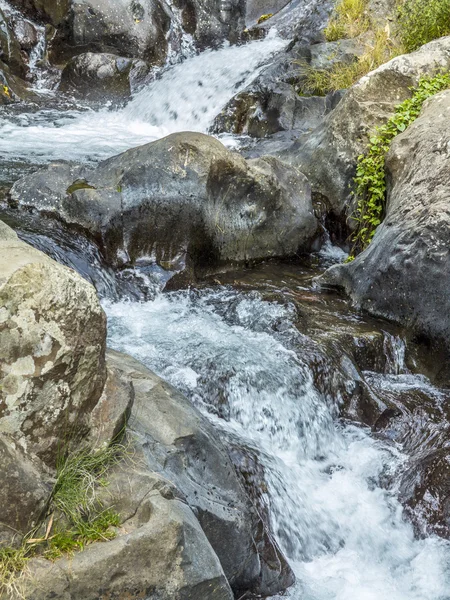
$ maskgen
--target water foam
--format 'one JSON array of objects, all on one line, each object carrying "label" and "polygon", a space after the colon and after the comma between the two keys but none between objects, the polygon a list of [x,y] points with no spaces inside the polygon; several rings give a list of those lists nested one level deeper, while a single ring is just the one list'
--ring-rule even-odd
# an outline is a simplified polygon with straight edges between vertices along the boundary
[{"label": "water foam", "polygon": [[274,53],[282,49],[286,42],[271,33],[267,38],[239,46],[226,45],[219,50],[208,50],[168,69],[160,77],[140,91],[127,106],[119,110],[108,109],[64,112],[53,110],[45,110],[2,119],[0,126],[0,155],[5,158],[30,160],[37,162],[59,159],[83,161],[102,159],[119,153],[129,148],[150,142],[178,131],[193,131],[206,133],[213,119],[230,99],[252,81]]},{"label": "water foam", "polygon": [[292,307],[262,301],[257,294],[244,295],[224,288],[220,291],[166,293],[147,303],[119,303],[106,305],[109,320],[110,344],[135,356],[186,393],[216,425],[256,450],[264,467],[274,531],[296,571],[298,582],[288,596],[295,600],[448,600],[450,544],[438,538],[415,539],[411,525],[404,520],[394,490],[385,490],[380,485],[380,479],[388,471],[394,473],[406,459],[399,450],[371,437],[365,429],[349,425],[343,427],[335,420],[336,407],[331,399],[322,397],[314,387],[313,379],[302,350],[302,337],[292,324]]}]

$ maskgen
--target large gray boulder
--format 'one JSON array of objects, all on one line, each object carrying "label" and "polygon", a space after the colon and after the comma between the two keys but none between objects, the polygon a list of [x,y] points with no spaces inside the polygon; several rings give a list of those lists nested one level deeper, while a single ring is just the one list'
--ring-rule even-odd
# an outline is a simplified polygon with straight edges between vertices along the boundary
[{"label": "large gray boulder", "polygon": [[0,544],[8,545],[20,542],[21,535],[27,533],[39,524],[47,505],[51,492],[50,476],[37,458],[27,455],[20,446],[10,437],[0,433],[0,461],[1,469],[0,504],[1,508],[0,531]]},{"label": "large gray boulder", "polygon": [[22,598],[29,600],[47,600],[54,597],[63,600],[97,600],[101,598],[121,599],[146,598],[161,600],[232,600],[233,596],[219,561],[192,511],[174,487],[161,477],[144,469],[135,455],[130,461],[119,464],[108,475],[109,485],[100,493],[105,507],[111,506],[120,514],[122,523],[117,533],[117,537],[111,541],[92,544],[73,556],[52,562],[40,559],[30,561],[21,583]]},{"label": "large gray boulder", "polygon": [[109,52],[158,64],[164,61],[168,48],[168,42],[173,43],[176,38],[186,33],[192,36],[200,48],[217,45],[225,40],[236,41],[245,28],[245,0],[177,0],[171,4],[158,0],[12,0],[13,3],[27,14],[50,24],[56,28],[56,36],[52,46],[52,55],[56,61],[64,61],[64,57],[77,55],[80,51]]},{"label": "large gray boulder", "polygon": [[365,76],[347,92],[344,98],[316,130],[300,137],[289,149],[280,153],[279,157],[298,167],[309,178],[314,192],[327,199],[331,210],[337,215],[344,215],[351,205],[352,182],[355,173],[357,157],[367,148],[369,133],[382,124],[393,114],[395,106],[411,96],[411,87],[417,85],[420,77],[438,70],[450,68],[450,37],[445,37],[427,44],[414,53],[397,57]]},{"label": "large gray boulder", "polygon": [[12,230],[0,221],[0,459],[2,470],[0,540],[11,543],[28,533],[38,524],[49,499],[58,458],[67,453],[84,449],[92,451],[109,444],[124,429],[133,401],[133,392],[130,381],[105,360],[106,319],[93,287],[73,271],[60,265],[18,239]]},{"label": "large gray boulder", "polygon": [[[25,452],[44,461],[50,468],[54,468],[59,453],[81,446],[89,436],[94,436],[100,445],[105,439],[92,421],[92,412],[100,401],[107,377],[105,357],[106,319],[93,287],[73,271],[56,263],[45,255],[20,241],[12,230],[0,222],[0,433],[7,435]],[[116,404],[123,415],[129,407],[130,401],[124,398]],[[122,415],[116,414],[119,423]]]},{"label": "large gray boulder", "polygon": [[293,574],[245,491],[219,438],[218,434],[185,397],[135,360],[122,354],[108,351],[109,362],[131,378],[135,391],[135,402],[130,426],[144,447],[147,463],[150,469],[159,473],[182,493],[185,500],[194,511],[201,526],[219,559],[227,578],[237,597],[248,592],[263,596],[272,595],[290,586],[294,579]]},{"label": "large gray boulder", "polygon": [[78,55],[69,61],[62,73],[59,89],[89,100],[100,101],[107,99],[119,101],[129,98],[138,84],[149,72],[149,66],[142,60],[122,57],[106,53],[88,53]]},{"label": "large gray boulder", "polygon": [[68,224],[85,230],[100,243],[106,257],[111,264],[133,263],[141,257],[154,257],[162,266],[184,259],[194,271],[212,269],[224,264],[295,255],[299,251],[308,249],[316,235],[317,221],[313,214],[309,184],[301,173],[271,157],[248,161],[226,149],[220,142],[203,134],[179,133],[131,150],[103,162],[95,169],[64,163],[56,163],[17,182],[10,192],[11,202],[18,206],[31,207],[55,214]]},{"label": "large gray boulder", "polygon": [[445,91],[427,101],[419,118],[403,133],[394,140],[386,161],[389,184],[386,216],[369,247],[350,264],[335,266],[328,270],[322,280],[325,284],[339,286],[345,289],[356,305],[374,314],[402,323],[412,335],[434,344],[435,359],[440,345],[448,354],[450,335],[450,287],[450,259],[448,249],[450,241],[450,171],[448,167],[450,140],[448,121],[450,113],[450,91]]}]

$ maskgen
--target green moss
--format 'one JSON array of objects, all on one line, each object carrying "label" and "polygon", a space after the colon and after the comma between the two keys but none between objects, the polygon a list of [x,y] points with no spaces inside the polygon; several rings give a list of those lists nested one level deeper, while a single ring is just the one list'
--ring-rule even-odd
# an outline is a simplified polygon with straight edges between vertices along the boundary
[{"label": "green moss", "polygon": [[426,76],[420,79],[417,88],[412,89],[412,97],[406,100],[396,107],[394,115],[382,126],[377,129],[370,138],[370,142],[366,153],[358,157],[357,170],[355,180],[355,193],[357,201],[357,209],[352,218],[357,222],[357,228],[353,237],[354,247],[352,256],[366,248],[371,241],[377,228],[384,216],[386,193],[385,158],[394,138],[417,119],[426,100],[442,90],[450,88],[450,73],[441,72],[433,76]]},{"label": "green moss", "polygon": [[407,52],[410,52],[429,42],[442,36],[450,34],[450,0],[404,0],[399,2],[398,34]]},{"label": "green moss", "polygon": [[78,190],[83,189],[96,189],[95,187],[88,184],[86,180],[82,179],[80,179],[75,181],[67,188],[66,193],[70,195],[71,194]]},{"label": "green moss", "polygon": [[260,24],[266,21],[272,17],[273,15],[273,13],[267,13],[269,14],[264,14],[260,16],[257,22],[259,24]]}]

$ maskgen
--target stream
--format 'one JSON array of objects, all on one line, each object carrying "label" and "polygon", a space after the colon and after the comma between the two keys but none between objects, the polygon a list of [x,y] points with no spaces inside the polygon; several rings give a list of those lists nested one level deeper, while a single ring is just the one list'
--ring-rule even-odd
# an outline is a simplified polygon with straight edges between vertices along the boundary
[{"label": "stream", "polygon": [[[94,247],[75,235],[70,236],[56,223],[42,219],[39,225],[3,210],[0,215],[18,230],[22,238],[78,271],[96,285],[109,320],[109,346],[133,355],[188,396],[215,425],[224,440],[236,441],[256,456],[265,477],[260,500],[268,507],[272,528],[298,579],[286,597],[296,600],[450,600],[450,543],[434,535],[415,536],[412,524],[405,518],[398,496],[400,478],[410,460],[403,445],[394,436],[373,434],[369,428],[340,417],[346,395],[353,394],[352,364],[336,386],[336,359],[327,359],[328,344],[338,345],[341,356],[349,356],[348,339],[358,340],[374,332],[383,338],[382,370],[361,369],[362,375],[379,396],[422,393],[439,409],[450,402],[449,393],[434,387],[423,375],[412,372],[405,361],[405,346],[400,331],[383,322],[370,320],[352,310],[346,300],[316,288],[315,278],[325,267],[346,257],[328,242],[311,265],[266,263],[252,271],[243,271],[208,281],[197,289],[162,291],[168,275],[156,267],[115,274],[104,266]],[[95,110],[89,107],[26,109],[22,113],[5,108],[0,124],[1,181],[11,181],[34,166],[58,159],[93,162],[174,132],[187,130],[205,132],[227,101],[247,85],[286,43],[273,32],[265,40],[194,54],[181,63],[171,66],[140,92],[123,108]],[[230,136],[222,139],[227,145],[238,148],[239,142]],[[318,385],[317,355],[321,357],[320,377],[327,385]],[[419,431],[419,447],[427,432]],[[305,319],[317,323],[312,327],[304,326]]]}]

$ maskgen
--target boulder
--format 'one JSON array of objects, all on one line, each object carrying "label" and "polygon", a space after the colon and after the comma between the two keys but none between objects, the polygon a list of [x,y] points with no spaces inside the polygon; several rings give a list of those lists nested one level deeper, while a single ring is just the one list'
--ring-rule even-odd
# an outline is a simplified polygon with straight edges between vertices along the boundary
[{"label": "boulder", "polygon": [[52,487],[49,483],[43,467],[37,459],[32,460],[13,439],[0,433],[0,458],[2,481],[0,488],[0,504],[1,508],[0,529],[0,545],[4,543],[8,545],[16,541],[20,543],[20,537],[28,533],[38,524],[50,497]]},{"label": "boulder", "polygon": [[58,264],[42,253],[21,242],[11,229],[0,223],[0,433],[9,435],[20,447],[31,455],[36,455],[51,467],[55,466],[57,456],[63,448],[76,447],[91,431],[90,416],[102,393],[106,377],[105,356],[106,320],[93,287],[71,270]]},{"label": "boulder", "polygon": [[119,57],[113,54],[85,53],[77,56],[70,60],[63,70],[59,89],[90,100],[99,101],[104,101],[105,99],[122,100],[130,97],[139,80],[142,80],[149,71],[148,65],[142,60]]},{"label": "boulder", "polygon": [[245,134],[259,138],[266,137],[280,131],[290,131],[295,130],[297,134],[315,129],[338,104],[342,96],[340,92],[330,94],[326,97],[313,97],[299,94],[305,77],[306,69],[321,69],[335,61],[350,62],[360,53],[361,44],[353,40],[345,40],[341,42],[324,43],[308,46],[301,43],[297,43],[274,59],[247,88],[235,96],[215,119],[212,128],[213,133],[228,132],[241,135]]},{"label": "boulder", "polygon": [[135,457],[131,464],[123,463],[115,467],[114,471],[108,475],[109,485],[103,491],[105,506],[111,506],[121,515],[122,523],[115,540],[91,544],[82,551],[69,558],[60,559],[55,562],[35,559],[29,562],[25,576],[21,582],[22,598],[29,600],[46,600],[51,597],[66,600],[77,598],[85,600],[139,598],[152,598],[159,600],[195,600],[232,600],[233,596],[219,561],[192,511],[179,496],[176,489],[159,476],[140,469]]},{"label": "boulder", "polygon": [[351,193],[357,158],[367,147],[369,133],[382,124],[393,114],[395,106],[411,96],[411,87],[416,85],[420,77],[438,70],[450,68],[450,37],[444,37],[427,44],[414,53],[397,57],[368,74],[350,89],[338,105],[314,131],[302,136],[288,149],[279,154],[280,158],[299,168],[310,180],[314,193],[319,194],[328,200],[332,212],[336,215],[344,215],[351,210]]},{"label": "boulder", "polygon": [[278,34],[285,39],[291,40],[296,39],[302,41],[302,43],[311,43],[319,41],[323,41],[321,32],[326,26],[334,4],[333,0],[319,0],[308,2],[301,0],[291,0],[282,9],[280,1],[276,3],[279,9],[272,17],[253,28],[264,32],[273,27],[277,30]]},{"label": "boulder", "polygon": [[423,455],[412,461],[411,465],[403,475],[400,486],[400,499],[405,506],[405,512],[412,521],[418,534],[424,536],[435,534],[445,538],[450,538],[450,452],[448,448],[442,448]]},{"label": "boulder", "polygon": [[135,402],[130,427],[144,447],[147,463],[150,469],[159,473],[182,493],[185,500],[194,511],[205,534],[218,557],[228,580],[237,597],[250,592],[256,595],[269,596],[285,589],[293,583],[294,577],[287,563],[250,500],[219,438],[218,433],[187,399],[137,361],[124,355],[110,351],[108,355],[111,364],[131,377],[135,391]]},{"label": "boulder", "polygon": [[51,55],[56,62],[64,62],[66,58],[82,52],[106,52],[128,57],[142,59],[152,64],[162,64],[165,60],[168,48],[168,41],[175,28],[181,34],[186,33],[192,36],[200,48],[218,45],[225,40],[237,41],[245,27],[245,2],[241,0],[177,0],[170,6],[165,2],[157,0],[12,0],[15,5],[32,17],[50,24],[56,29],[56,36],[52,43]]},{"label": "boulder", "polygon": [[213,138],[198,133],[179,133],[131,150],[103,162],[93,169],[66,163],[56,163],[17,182],[11,190],[10,199],[13,204],[53,213],[68,224],[85,230],[99,242],[109,262],[113,264],[132,263],[143,257],[151,257],[164,266],[170,265],[184,257],[192,271],[199,272],[233,262],[255,261],[270,257],[290,256],[309,248],[316,235],[317,221],[313,214],[309,185],[305,177],[295,169],[269,157],[247,161],[237,154],[231,152]]},{"label": "boulder", "polygon": [[450,173],[448,167],[450,136],[447,125],[450,112],[450,91],[445,91],[427,101],[420,116],[406,131],[395,138],[387,157],[386,164],[389,185],[385,220],[379,227],[370,246],[351,263],[333,267],[326,272],[322,280],[323,284],[341,287],[348,293],[357,306],[373,314],[404,324],[410,336],[427,343],[436,363],[442,367],[446,362],[441,354],[439,362],[439,348],[448,355],[450,334],[450,294],[449,285],[450,259],[448,251],[450,231]]},{"label": "boulder", "polygon": [[26,60],[21,50],[21,46],[18,40],[10,19],[6,15],[4,11],[0,8],[0,61],[7,65],[11,71],[12,74],[24,78],[28,71]]}]

